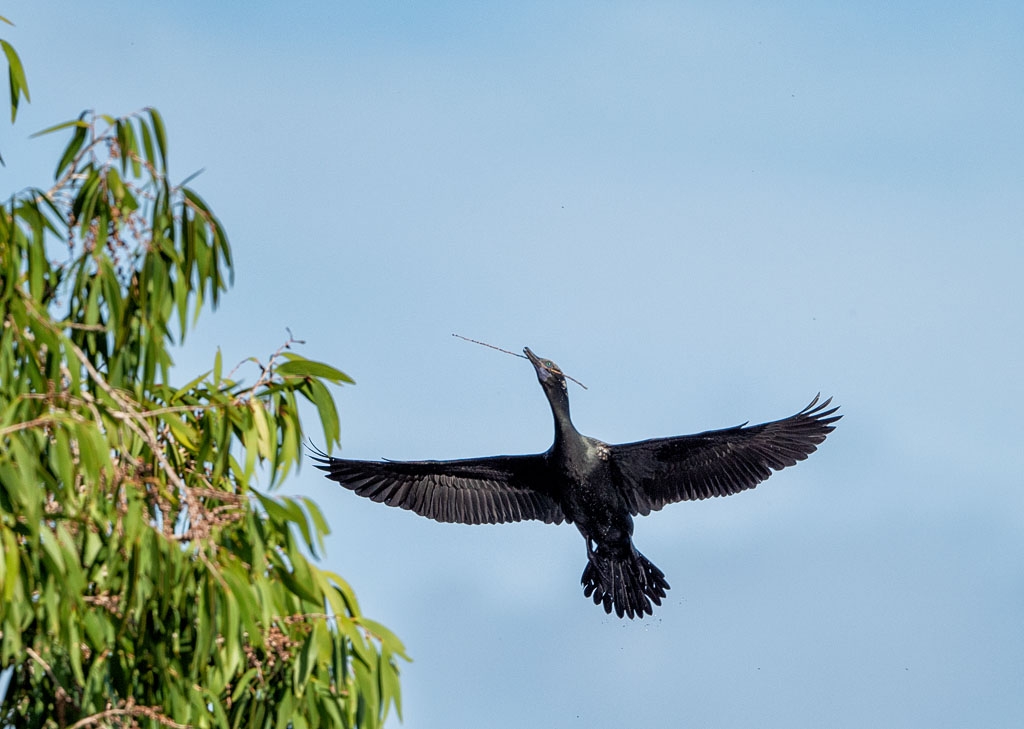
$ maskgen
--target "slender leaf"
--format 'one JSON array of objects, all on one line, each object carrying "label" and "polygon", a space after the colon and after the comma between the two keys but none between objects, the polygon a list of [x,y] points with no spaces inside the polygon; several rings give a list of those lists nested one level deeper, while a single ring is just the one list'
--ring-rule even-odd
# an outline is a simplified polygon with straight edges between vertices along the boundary
[{"label": "slender leaf", "polygon": [[148,108],[151,123],[159,154],[160,163],[159,170],[166,170],[167,164],[167,149],[166,134],[162,118],[158,112],[152,108]]},{"label": "slender leaf", "polygon": [[277,366],[277,373],[283,376],[304,376],[321,378],[336,383],[356,384],[349,376],[332,366],[292,355],[289,360]]},{"label": "slender leaf", "polygon": [[39,133],[43,134],[73,125],[75,129],[71,139],[66,147],[54,173],[55,179],[59,179],[68,167],[73,163],[85,144],[88,137],[89,127],[80,121],[74,122],[69,122]]},{"label": "slender leaf", "polygon": [[78,119],[60,123],[34,133],[31,137],[38,137],[71,128],[80,128],[87,131],[91,129],[91,125],[81,117]]},{"label": "slender leaf", "polygon": [[6,56],[9,68],[9,80],[11,111],[11,122],[15,122],[20,98],[24,97],[26,101],[30,101],[28,88],[24,70],[20,59],[14,48],[7,42],[0,38],[0,44]]}]

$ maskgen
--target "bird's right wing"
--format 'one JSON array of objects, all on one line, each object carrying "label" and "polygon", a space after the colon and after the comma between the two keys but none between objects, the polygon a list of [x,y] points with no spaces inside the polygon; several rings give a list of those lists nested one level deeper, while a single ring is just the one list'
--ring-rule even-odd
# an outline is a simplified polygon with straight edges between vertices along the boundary
[{"label": "bird's right wing", "polygon": [[360,495],[377,502],[406,509],[440,522],[472,524],[493,524],[533,519],[556,524],[566,519],[562,509],[552,496],[544,478],[544,455],[503,456],[449,461],[363,461],[333,458],[319,451],[314,457],[318,468],[326,472],[329,478]]},{"label": "bird's right wing", "polygon": [[754,487],[777,471],[803,460],[823,442],[841,416],[835,414],[838,408],[829,408],[831,398],[820,403],[817,396],[806,408],[791,417],[750,427],[740,426],[685,436],[663,438],[611,446],[612,459],[620,474],[631,513],[645,515],[670,503],[734,494]]}]

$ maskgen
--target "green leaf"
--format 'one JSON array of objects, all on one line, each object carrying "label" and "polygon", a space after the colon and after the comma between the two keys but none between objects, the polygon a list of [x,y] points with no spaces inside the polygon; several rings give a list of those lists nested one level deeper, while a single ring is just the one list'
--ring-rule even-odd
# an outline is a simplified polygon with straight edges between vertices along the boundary
[{"label": "green leaf", "polygon": [[66,169],[72,165],[87,140],[88,134],[88,126],[78,126],[75,130],[57,166],[54,176],[55,179],[59,179]]},{"label": "green leaf", "polygon": [[71,620],[67,622],[67,645],[66,647],[75,679],[79,685],[84,683],[84,675],[82,663],[82,649],[81,632],[78,621]]},{"label": "green leaf", "polygon": [[34,244],[29,247],[29,254],[28,269],[30,286],[29,287],[30,294],[34,300],[42,302],[44,297],[44,276],[47,272],[49,267],[45,257],[45,249],[41,242],[38,244]]},{"label": "green leaf", "polygon": [[216,352],[213,373],[213,384],[218,387],[220,386],[222,379],[222,353],[220,348],[218,347]]},{"label": "green leaf", "polygon": [[98,172],[91,166],[85,174],[86,178],[79,191],[72,206],[72,212],[78,220],[82,237],[88,235],[94,216],[96,202],[100,192],[101,181]]},{"label": "green leaf", "polygon": [[352,620],[342,617],[337,617],[336,622],[342,634],[348,639],[357,659],[366,667],[374,665],[376,657],[371,647],[367,645],[364,635],[359,628]]},{"label": "green leaf", "polygon": [[[4,572],[0,579],[0,586],[4,603],[10,603],[15,593],[19,577],[19,556],[20,552],[18,548],[17,539],[13,531],[0,524],[0,531],[4,548]],[[0,630],[4,629],[0,625]]]},{"label": "green leaf", "polygon": [[390,705],[394,704],[399,720],[402,720],[401,693],[398,678],[398,672],[390,652],[387,648],[382,648],[379,654],[378,667],[377,667],[381,696],[381,701],[383,705],[383,715],[386,719]]},{"label": "green leaf", "polygon": [[265,512],[274,520],[285,527],[291,520],[291,516],[288,510],[271,497],[265,496],[254,490],[252,492],[257,498]]},{"label": "green leaf", "polygon": [[103,542],[95,532],[89,531],[86,534],[82,562],[84,566],[89,567],[94,563],[103,546]]},{"label": "green leaf", "polygon": [[200,374],[181,387],[177,389],[169,399],[169,403],[179,403],[189,396],[193,395],[197,386],[210,375],[210,370]]},{"label": "green leaf", "polygon": [[49,568],[59,576],[63,576],[66,571],[63,555],[58,542],[56,534],[47,527],[43,526],[40,530],[40,540]]},{"label": "green leaf", "polygon": [[303,503],[313,522],[318,539],[319,548],[323,551],[323,541],[322,537],[331,534],[330,528],[319,507],[311,500],[305,497],[299,497],[299,500]]},{"label": "green leaf", "polygon": [[190,450],[195,450],[197,439],[197,434],[194,429],[181,420],[180,414],[176,413],[167,413],[160,415],[160,420],[167,425],[173,434],[176,442],[181,445]]},{"label": "green leaf", "polygon": [[301,698],[312,673],[318,663],[319,647],[324,629],[321,623],[314,622],[308,635],[305,640],[299,653],[298,659],[295,664],[293,675],[293,685],[296,696]]},{"label": "green leaf", "polygon": [[[129,162],[135,159],[139,156],[139,152],[131,122],[126,119],[118,119],[115,124],[116,134],[122,171],[127,173]],[[114,193],[115,199],[119,200],[123,195],[119,195],[112,190]]]},{"label": "green leaf", "polygon": [[107,170],[106,183],[112,197],[115,205],[119,205],[126,193],[126,189],[116,168],[112,167]]},{"label": "green leaf", "polygon": [[308,520],[300,505],[295,500],[285,497],[281,497],[281,502],[285,507],[289,515],[289,520],[298,527],[303,538],[312,553],[316,556],[316,545],[313,540]]},{"label": "green leaf", "polygon": [[234,685],[234,689],[231,695],[231,699],[233,703],[240,701],[244,692],[248,689],[254,678],[258,677],[258,672],[257,668],[251,668],[244,673],[241,677]]},{"label": "green leaf", "polygon": [[242,433],[243,447],[245,454],[245,461],[241,479],[244,482],[248,482],[254,471],[256,458],[259,450],[259,446],[258,437],[255,428],[245,428]]},{"label": "green leaf", "polygon": [[19,99],[23,96],[26,101],[30,101],[30,97],[24,70],[17,52],[8,42],[0,39],[0,44],[7,58],[9,69],[9,79],[11,110],[11,122],[15,121],[19,104]]},{"label": "green leaf", "polygon": [[312,379],[303,385],[301,393],[316,406],[321,422],[328,448],[333,444],[340,443],[340,422],[336,404],[333,397],[319,379]]},{"label": "green leaf", "polygon": [[109,641],[106,621],[96,612],[90,611],[83,614],[83,628],[90,644],[94,646],[101,646],[106,645]]},{"label": "green leaf", "polygon": [[333,583],[336,594],[340,596],[345,605],[345,610],[337,611],[340,614],[346,611],[353,615],[359,615],[361,612],[354,591],[348,582],[335,573],[326,571],[322,571],[325,577]]},{"label": "green leaf", "polygon": [[294,695],[290,693],[285,693],[282,698],[278,706],[278,719],[275,725],[275,729],[286,729],[292,724],[294,713],[293,704],[294,706]]},{"label": "green leaf", "polygon": [[269,425],[268,426],[267,415],[263,403],[258,398],[253,398],[249,400],[249,406],[253,415],[253,419],[257,434],[257,440],[259,453],[262,458],[269,458],[273,457],[273,450]]},{"label": "green leaf", "polygon": [[72,446],[67,428],[61,427],[56,429],[54,434],[55,444],[50,448],[51,466],[56,473],[60,482],[65,485],[74,483],[75,478],[74,459]]},{"label": "green leaf", "polygon": [[276,366],[275,371],[282,376],[304,376],[320,378],[336,383],[356,384],[349,376],[337,369],[327,364],[307,359],[293,354],[284,353],[289,360]]},{"label": "green leaf", "polygon": [[[193,192],[185,187],[205,172],[205,168],[202,168],[192,173],[179,183],[179,187],[183,188],[183,191],[187,198],[195,201],[199,197]],[[205,205],[201,206],[205,209]]]},{"label": "green leaf", "polygon": [[75,127],[87,130],[91,129],[91,125],[83,119],[84,114],[78,119],[65,122],[49,127],[30,135],[30,138],[39,137],[69,128]]},{"label": "green leaf", "polygon": [[155,108],[147,108],[160,157],[160,165],[158,169],[162,171],[166,170],[167,164],[167,147],[165,127],[162,118]]},{"label": "green leaf", "polygon": [[102,446],[98,443],[94,427],[89,423],[80,423],[74,428],[75,432],[80,461],[80,466],[85,477],[91,479],[99,479],[101,470],[104,461]]},{"label": "green leaf", "polygon": [[368,618],[361,616],[353,620],[365,628],[378,639],[392,652],[409,660],[405,652],[404,646],[394,633],[381,624]]},{"label": "green leaf", "polygon": [[139,128],[143,139],[143,151],[145,160],[152,166],[157,167],[157,160],[154,149],[152,134],[148,125],[144,121],[140,120]]},{"label": "green leaf", "polygon": [[278,572],[278,576],[291,592],[302,599],[308,601],[311,606],[322,604],[322,595],[312,587],[315,581],[312,577],[312,572],[308,562],[297,549],[292,548],[288,556],[292,567],[291,573],[283,569]]}]

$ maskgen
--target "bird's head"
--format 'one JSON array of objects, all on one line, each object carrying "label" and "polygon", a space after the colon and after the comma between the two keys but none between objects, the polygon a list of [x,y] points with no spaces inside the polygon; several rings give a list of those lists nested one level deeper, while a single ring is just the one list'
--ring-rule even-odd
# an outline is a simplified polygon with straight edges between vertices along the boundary
[{"label": "bird's head", "polygon": [[536,355],[527,347],[524,350],[525,355],[535,368],[539,382],[546,391],[552,389],[566,391],[566,380],[565,376],[558,366],[550,360],[540,358]]}]

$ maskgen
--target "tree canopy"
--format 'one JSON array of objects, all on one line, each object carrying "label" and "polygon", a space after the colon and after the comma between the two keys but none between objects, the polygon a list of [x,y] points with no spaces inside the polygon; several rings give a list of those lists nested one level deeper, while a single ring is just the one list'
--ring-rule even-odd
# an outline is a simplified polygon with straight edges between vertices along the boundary
[{"label": "tree canopy", "polygon": [[[206,372],[178,377],[171,356],[204,311],[216,305],[232,278],[232,256],[226,232],[212,209],[191,185],[170,181],[166,125],[155,108],[120,117],[88,112],[38,133],[69,135],[49,186],[17,191],[3,204],[0,220],[0,663],[10,680],[0,706],[0,724],[33,727],[138,726],[149,727],[377,727],[393,705],[400,715],[398,662],[405,650],[391,631],[362,615],[352,589],[341,577],[314,565],[329,527],[314,502],[270,494],[302,456],[301,398],[315,405],[328,444],[339,442],[338,413],[328,385],[352,382],[341,370],[296,354],[293,339],[263,362],[252,357],[228,372],[218,350]],[[0,40],[8,64],[12,121],[29,90],[14,47]]]}]

